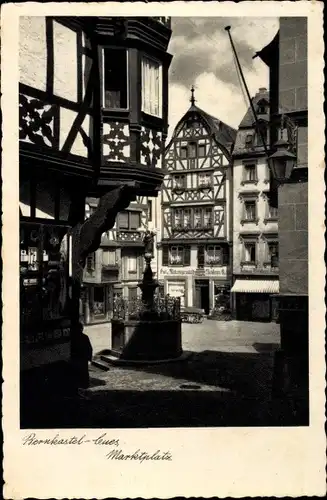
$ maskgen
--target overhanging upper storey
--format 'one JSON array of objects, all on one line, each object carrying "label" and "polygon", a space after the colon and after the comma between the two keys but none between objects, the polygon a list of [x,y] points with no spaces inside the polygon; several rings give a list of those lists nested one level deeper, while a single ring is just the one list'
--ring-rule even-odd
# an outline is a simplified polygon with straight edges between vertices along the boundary
[{"label": "overhanging upper storey", "polygon": [[154,18],[98,17],[27,17],[20,19],[20,153],[26,168],[33,168],[37,165],[43,169],[52,168],[63,174],[79,175],[91,182],[92,190],[111,188],[115,182],[134,182],[139,188],[139,194],[156,194],[163,179],[162,160],[167,132],[168,100],[168,72],[171,56],[166,52],[171,34],[169,19]]}]

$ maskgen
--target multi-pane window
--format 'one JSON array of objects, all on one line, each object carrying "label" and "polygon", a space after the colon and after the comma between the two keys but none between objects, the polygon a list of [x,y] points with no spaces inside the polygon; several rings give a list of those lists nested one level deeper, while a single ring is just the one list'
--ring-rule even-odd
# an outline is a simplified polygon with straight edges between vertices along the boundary
[{"label": "multi-pane window", "polygon": [[205,266],[215,266],[228,265],[229,261],[229,252],[228,247],[223,246],[223,247],[216,245],[210,245],[206,246],[202,245],[198,245],[197,260],[198,268],[202,268]]},{"label": "multi-pane window", "polygon": [[189,209],[184,209],[184,227],[191,227],[191,210]]},{"label": "multi-pane window", "polygon": [[266,101],[264,100],[260,100],[257,105],[257,114],[267,114],[268,110],[268,106]]},{"label": "multi-pane window", "polygon": [[244,176],[243,180],[247,182],[252,182],[257,181],[256,163],[248,163],[246,164],[244,164]]},{"label": "multi-pane window", "polygon": [[118,215],[118,225],[117,223],[118,229],[120,229],[135,230],[139,228],[141,224],[141,219],[140,212],[124,211],[125,212],[120,212]]},{"label": "multi-pane window", "polygon": [[162,66],[157,62],[147,57],[143,57],[142,62],[142,111],[151,115],[161,117],[162,113]]},{"label": "multi-pane window", "polygon": [[202,225],[202,210],[199,208],[195,208],[194,211],[194,227],[197,228],[201,227]]},{"label": "multi-pane window", "polygon": [[174,178],[173,183],[174,181],[174,187],[180,189],[186,187],[186,179],[185,175],[175,175]]},{"label": "multi-pane window", "polygon": [[187,157],[187,146],[181,146],[180,149],[180,155],[182,159],[186,159]]},{"label": "multi-pane window", "polygon": [[103,266],[115,266],[116,264],[116,253],[115,249],[103,249],[102,254],[102,262]]},{"label": "multi-pane window", "polygon": [[195,208],[178,208],[174,209],[172,213],[173,217],[172,218],[175,229],[182,228],[212,228],[212,208],[200,208]]},{"label": "multi-pane window", "polygon": [[267,262],[269,262],[273,268],[278,266],[279,254],[279,250],[278,243],[276,242],[268,242],[267,245]]},{"label": "multi-pane window", "polygon": [[183,264],[183,258],[184,248],[181,246],[172,246],[170,249],[170,264]]},{"label": "multi-pane window", "polygon": [[275,207],[271,206],[271,205],[268,200],[267,207],[267,218],[270,219],[277,219],[278,217],[278,209]]},{"label": "multi-pane window", "polygon": [[244,244],[244,262],[254,264],[256,263],[256,244],[253,242],[247,242],[245,243]]},{"label": "multi-pane window", "polygon": [[196,158],[197,156],[197,143],[195,142],[190,142],[188,145],[188,154],[189,158]]},{"label": "multi-pane window", "polygon": [[174,212],[174,225],[177,227],[182,226],[183,220],[183,209],[176,209]]},{"label": "multi-pane window", "polygon": [[212,225],[212,209],[210,208],[205,208],[204,211],[203,218],[204,222],[204,226],[207,227],[211,227]]},{"label": "multi-pane window", "polygon": [[252,221],[256,219],[256,202],[254,201],[245,201],[244,206],[245,211],[244,209],[245,220],[250,221]]},{"label": "multi-pane window", "polygon": [[198,147],[198,156],[201,157],[205,157],[206,155],[206,145],[204,144],[199,144]]},{"label": "multi-pane window", "polygon": [[210,265],[214,265],[221,264],[222,262],[222,250],[220,246],[214,245],[210,245],[206,247],[205,258],[205,263]]},{"label": "multi-pane window", "polygon": [[171,246],[169,252],[169,264],[172,265],[190,265],[190,248],[188,247],[181,246],[175,245],[177,246]]},{"label": "multi-pane window", "polygon": [[200,173],[198,177],[198,183],[200,187],[206,186],[210,186],[211,184],[211,174],[209,173]]},{"label": "multi-pane window", "polygon": [[251,134],[247,134],[245,140],[245,147],[247,148],[251,148],[253,145],[253,135]]},{"label": "multi-pane window", "polygon": [[126,109],[128,106],[128,70],[127,53],[126,49],[118,49],[104,48],[103,53],[103,107],[113,109]]},{"label": "multi-pane window", "polygon": [[190,247],[186,245],[185,246],[179,245],[173,245],[169,247],[168,245],[163,245],[162,250],[162,266],[174,265],[181,266],[179,265],[190,266]]}]

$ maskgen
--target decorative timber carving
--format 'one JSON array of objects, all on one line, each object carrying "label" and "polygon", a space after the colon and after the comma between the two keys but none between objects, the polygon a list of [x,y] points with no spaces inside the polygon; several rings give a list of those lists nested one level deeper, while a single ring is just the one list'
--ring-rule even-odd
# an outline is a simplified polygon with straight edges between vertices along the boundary
[{"label": "decorative timber carving", "polygon": [[152,167],[160,167],[161,163],[160,161],[161,157],[163,144],[161,132],[147,128],[142,125],[141,138],[140,137],[141,145],[141,164],[143,164]]},{"label": "decorative timber carving", "polygon": [[41,147],[56,147],[59,138],[55,136],[55,121],[59,119],[57,106],[45,102],[19,93],[19,140],[30,142]]}]

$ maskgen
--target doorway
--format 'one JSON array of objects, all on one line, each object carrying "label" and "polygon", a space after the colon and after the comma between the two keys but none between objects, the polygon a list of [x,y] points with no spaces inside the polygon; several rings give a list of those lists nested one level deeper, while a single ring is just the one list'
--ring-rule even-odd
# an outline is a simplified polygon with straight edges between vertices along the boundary
[{"label": "doorway", "polygon": [[236,319],[242,321],[252,321],[267,322],[271,321],[271,303],[270,298],[268,294],[240,293],[236,293]]},{"label": "doorway", "polygon": [[92,318],[94,322],[104,320],[106,319],[106,297],[105,290],[104,286],[95,286],[93,289],[93,299],[92,308],[93,318]]},{"label": "doorway", "polygon": [[210,311],[209,298],[209,280],[196,280],[195,283],[195,306],[199,308],[204,310],[206,315],[208,315]]}]

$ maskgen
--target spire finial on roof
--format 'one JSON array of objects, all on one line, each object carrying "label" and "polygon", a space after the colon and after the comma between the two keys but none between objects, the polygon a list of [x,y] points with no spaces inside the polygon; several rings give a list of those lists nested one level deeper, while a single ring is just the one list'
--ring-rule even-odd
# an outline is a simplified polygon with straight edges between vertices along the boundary
[{"label": "spire finial on roof", "polygon": [[191,90],[191,96],[190,101],[192,106],[194,105],[196,100],[195,99],[194,95],[195,89],[193,84],[190,90]]}]

